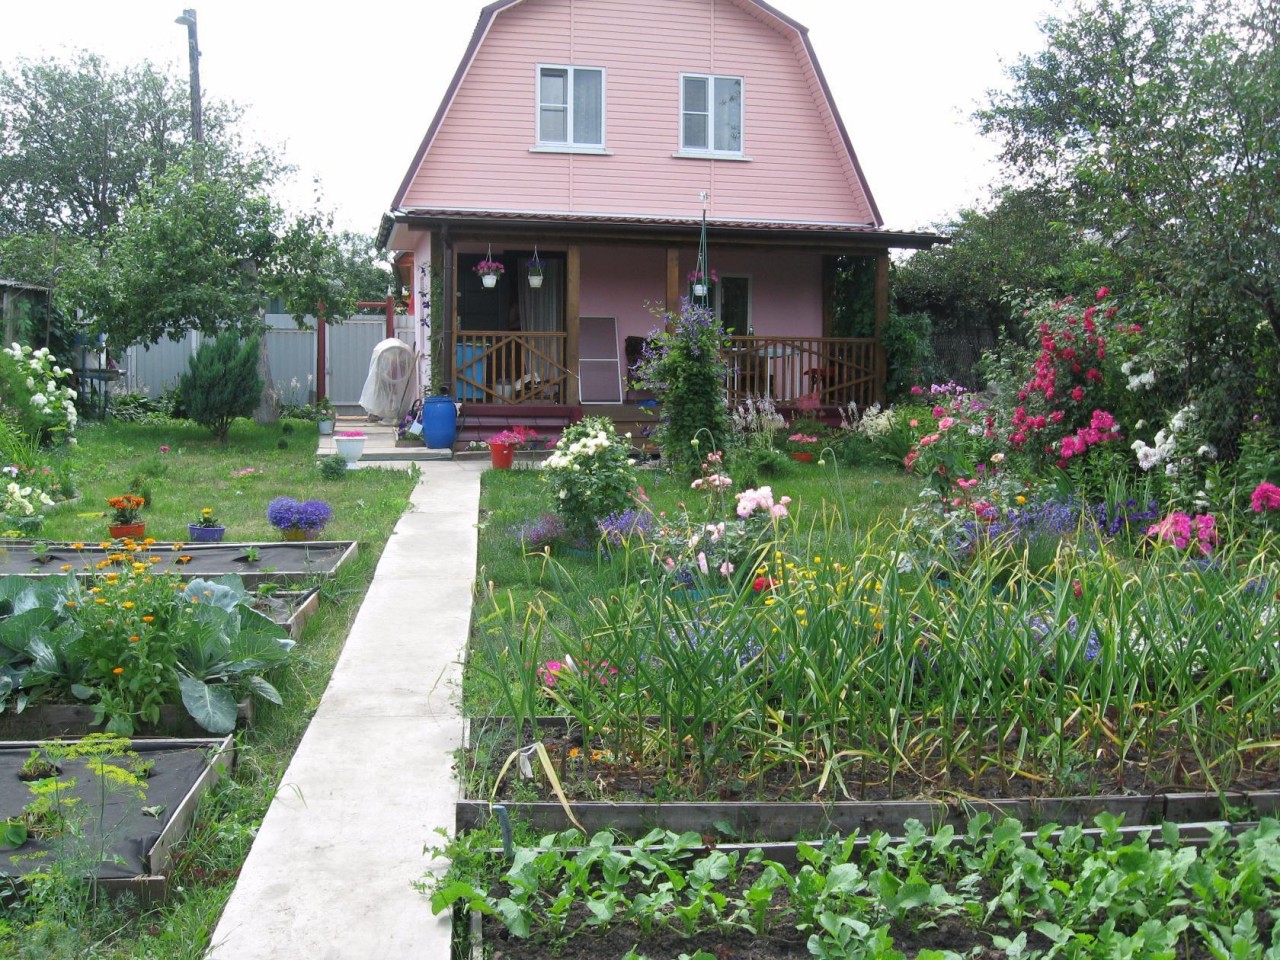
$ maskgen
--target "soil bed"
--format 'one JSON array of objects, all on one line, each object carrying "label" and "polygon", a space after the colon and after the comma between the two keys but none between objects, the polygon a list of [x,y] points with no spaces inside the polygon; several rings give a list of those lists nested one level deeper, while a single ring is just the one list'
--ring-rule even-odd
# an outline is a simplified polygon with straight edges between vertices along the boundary
[{"label": "soil bed", "polygon": [[[120,790],[102,791],[97,777],[79,759],[65,762],[61,778],[75,778],[73,815],[87,818],[82,836],[70,839],[32,837],[15,849],[0,849],[0,877],[18,879],[45,868],[61,849],[77,858],[85,857],[84,870],[100,880],[109,892],[129,890],[147,899],[163,894],[172,844],[182,837],[191,824],[199,797],[229,770],[235,756],[232,737],[218,739],[134,740],[129,748],[142,760],[151,762],[144,799]],[[36,742],[0,744],[0,821],[20,816],[33,797],[27,785],[17,775]]]},{"label": "soil bed", "polygon": [[[157,542],[147,547],[147,556],[159,558],[155,566],[160,572],[177,572],[186,577],[211,578],[226,574],[238,574],[250,588],[264,582],[295,582],[315,576],[331,576],[342,564],[356,555],[358,544],[354,541],[304,541],[300,542],[233,543],[187,543]],[[50,543],[42,541],[15,540],[6,542],[0,549],[0,575],[11,574],[33,577],[66,574],[62,567],[69,564],[71,571],[89,573],[108,554],[119,552],[115,546],[104,549],[97,543],[85,543],[81,549],[73,549],[70,543]]]},{"label": "soil bed", "polygon": [[[666,766],[667,752],[653,760],[632,756],[615,758],[603,738],[586,742],[579,730],[563,717],[539,717],[537,737],[526,734],[518,741],[505,718],[469,719],[466,746],[472,752],[473,778],[491,784],[510,752],[539,739],[548,751],[569,800],[730,802],[735,801],[791,801],[840,798],[865,802],[939,798],[1027,799],[1068,795],[1140,795],[1207,791],[1215,784],[1224,792],[1280,790],[1280,754],[1258,757],[1258,763],[1223,783],[1221,770],[1207,777],[1195,757],[1172,757],[1162,753],[1158,762],[1148,762],[1135,748],[1123,762],[1111,749],[1100,749],[1091,760],[1074,763],[1068,775],[1057,779],[1042,765],[1027,764],[1020,770],[1003,770],[992,763],[977,777],[958,771],[950,778],[920,776],[907,762],[891,772],[881,761],[847,762],[842,767],[844,790],[834,772],[827,777],[822,797],[815,796],[822,765],[780,761],[771,766],[767,776],[747,782],[731,768],[717,768],[700,781],[691,773],[693,757],[679,770]],[[510,771],[499,786],[497,800],[527,795],[527,787]],[[864,743],[845,743],[839,749],[863,748]],[[987,755],[994,758],[1000,751],[992,743]],[[1012,762],[1013,750],[1003,751]]]},{"label": "soil bed", "polygon": [[[94,708],[81,704],[42,703],[29,705],[21,712],[9,710],[0,713],[0,741],[31,741],[59,737],[76,737],[95,732],[103,732],[103,724],[94,724]],[[207,738],[216,736],[198,725],[182,705],[168,704],[160,707],[160,721],[155,724],[137,724],[134,736],[150,738],[162,737]],[[238,703],[237,712],[238,725],[249,726],[253,717],[253,700],[247,699]]]}]

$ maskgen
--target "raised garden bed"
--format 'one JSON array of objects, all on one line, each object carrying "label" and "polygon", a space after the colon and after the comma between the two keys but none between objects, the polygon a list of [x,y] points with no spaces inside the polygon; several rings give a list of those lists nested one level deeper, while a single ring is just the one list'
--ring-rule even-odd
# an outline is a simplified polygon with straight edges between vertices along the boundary
[{"label": "raised garden bed", "polygon": [[[105,799],[97,778],[80,759],[71,761],[61,775],[77,779],[71,794],[79,799],[73,808],[86,819],[83,837],[67,841],[90,859],[89,870],[101,888],[111,894],[129,892],[146,902],[164,897],[171,862],[170,849],[190,828],[200,798],[234,763],[234,737],[217,738],[136,740],[130,746],[140,759],[151,763],[144,800],[120,791],[107,791]],[[0,821],[21,815],[33,798],[27,784],[17,774],[33,749],[40,746],[43,740],[0,744]],[[58,851],[58,840],[33,837],[14,849],[0,849],[0,876],[21,883],[25,876],[41,870]]]},{"label": "raised garden bed", "polygon": [[[186,543],[158,542],[149,546],[147,556],[158,558],[155,568],[161,572],[177,572],[186,577],[211,578],[226,574],[238,574],[247,586],[253,587],[265,582],[293,583],[317,576],[332,576],[344,563],[357,556],[357,541],[303,541],[298,542],[230,543]],[[0,552],[0,575],[11,574],[34,576],[63,575],[67,572],[88,573],[107,555],[119,551],[114,546],[104,549],[97,543],[87,543],[75,550],[70,543],[52,543],[30,540],[6,541]]]},{"label": "raised garden bed", "polygon": [[301,590],[274,590],[267,594],[260,593],[253,606],[288,631],[290,637],[295,640],[299,639],[306,624],[318,609],[320,597],[319,588],[313,587]]},{"label": "raised garden bed", "polygon": [[[19,713],[9,709],[0,713],[0,741],[35,741],[58,737],[77,737],[96,732],[102,732],[102,725],[94,725],[94,710],[90,705],[45,703],[29,705]],[[153,738],[207,738],[214,736],[199,726],[183,707],[175,704],[162,706],[159,724],[138,726],[134,736]],[[238,726],[249,726],[253,721],[253,700],[246,699],[239,702],[237,710]]]}]

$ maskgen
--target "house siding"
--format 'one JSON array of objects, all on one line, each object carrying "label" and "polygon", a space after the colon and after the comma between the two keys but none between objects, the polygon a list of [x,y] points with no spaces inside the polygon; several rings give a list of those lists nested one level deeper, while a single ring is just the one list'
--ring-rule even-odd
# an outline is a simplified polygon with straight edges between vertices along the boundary
[{"label": "house siding", "polygon": [[[401,207],[689,217],[701,213],[700,191],[711,191],[710,217],[737,220],[780,220],[829,223],[872,223],[875,218],[800,36],[789,28],[779,29],[757,8],[745,9],[732,0],[650,0],[642,5],[613,0],[527,0],[497,13],[402,201]],[[565,64],[605,68],[605,155],[530,152],[536,144],[536,64]],[[673,158],[679,147],[679,77],[684,72],[744,77],[744,154],[750,161]]]}]

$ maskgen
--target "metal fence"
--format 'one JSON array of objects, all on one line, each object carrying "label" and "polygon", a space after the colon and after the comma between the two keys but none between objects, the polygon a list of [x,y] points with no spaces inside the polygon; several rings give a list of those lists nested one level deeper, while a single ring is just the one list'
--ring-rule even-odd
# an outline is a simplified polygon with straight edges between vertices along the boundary
[{"label": "metal fence", "polygon": [[[268,329],[266,339],[272,382],[285,403],[304,403],[314,399],[317,358],[317,334],[314,328],[299,328],[290,314],[269,314],[266,318]],[[385,318],[381,316],[355,316],[342,323],[327,326],[328,342],[326,369],[329,396],[336,404],[356,404],[365,379],[374,346],[385,337]],[[129,347],[121,365],[124,373],[114,389],[156,397],[176,386],[203,341],[202,334],[192,332],[178,340],[167,339],[148,346]],[[413,347],[414,334],[411,317],[396,316],[396,336]]]}]

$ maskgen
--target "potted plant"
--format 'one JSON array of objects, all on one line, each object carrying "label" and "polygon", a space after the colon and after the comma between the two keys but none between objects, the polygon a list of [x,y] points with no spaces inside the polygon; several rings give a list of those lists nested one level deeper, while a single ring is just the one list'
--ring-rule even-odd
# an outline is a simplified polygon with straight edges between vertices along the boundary
[{"label": "potted plant", "polygon": [[133,494],[127,494],[108,498],[107,502],[114,512],[109,525],[110,536],[114,539],[130,538],[141,539],[145,534],[145,522],[140,519],[140,512],[147,502],[143,497]]},{"label": "potted plant", "polygon": [[511,469],[516,449],[531,445],[537,438],[537,432],[523,426],[514,426],[489,437],[486,442],[491,454],[491,465],[497,469]]},{"label": "potted plant", "polygon": [[529,286],[534,289],[540,288],[543,284],[545,261],[540,258],[535,249],[534,254],[527,263],[528,269],[527,275]]},{"label": "potted plant", "polygon": [[334,439],[336,451],[347,461],[347,469],[355,469],[362,454],[366,439],[366,435],[362,431],[356,430],[337,432]]},{"label": "potted plant", "polygon": [[335,420],[335,411],[328,397],[320,397],[315,404],[319,434],[326,436],[333,433]]},{"label": "potted plant", "polygon": [[709,285],[718,282],[718,275],[714,269],[709,270],[705,275],[701,269],[695,268],[688,276],[688,280],[692,287],[693,297],[705,297],[708,293]]},{"label": "potted plant", "polygon": [[504,267],[500,262],[494,261],[487,257],[474,266],[474,272],[479,275],[485,288],[495,288],[498,278],[504,273]]},{"label": "potted plant", "polygon": [[317,500],[312,500],[300,502],[290,497],[277,497],[269,503],[266,513],[269,522],[281,532],[286,541],[316,540],[320,532],[332,517],[332,511],[327,503]]},{"label": "potted plant", "polygon": [[189,523],[189,539],[194,542],[222,542],[225,532],[225,527],[213,515],[213,509],[209,507],[203,507],[199,517],[196,521]]},{"label": "potted plant", "polygon": [[792,459],[799,462],[811,462],[813,458],[813,451],[819,440],[818,436],[797,432],[788,436],[786,442],[786,449]]}]

